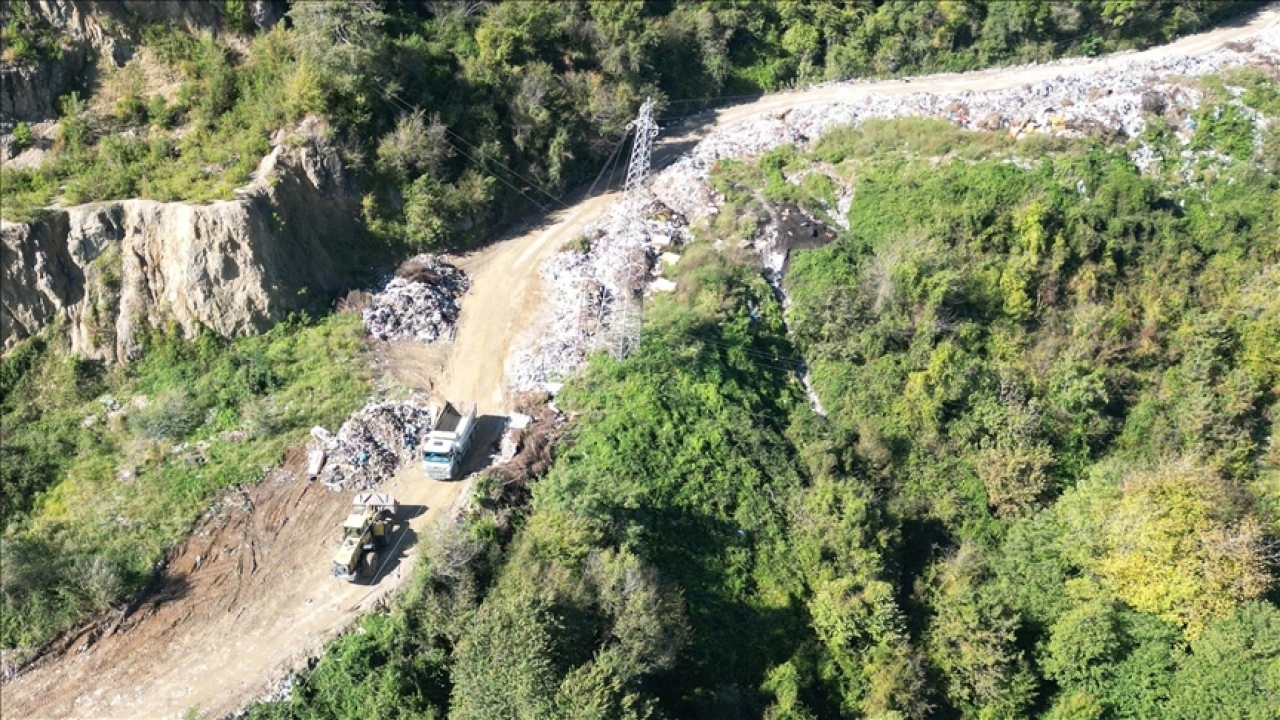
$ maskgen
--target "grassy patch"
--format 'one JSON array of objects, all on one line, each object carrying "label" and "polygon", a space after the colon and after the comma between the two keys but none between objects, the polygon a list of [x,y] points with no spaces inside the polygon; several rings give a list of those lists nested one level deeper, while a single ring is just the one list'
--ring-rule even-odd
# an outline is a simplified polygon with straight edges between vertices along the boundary
[{"label": "grassy patch", "polygon": [[[158,95],[146,96],[140,70],[132,64],[114,74],[102,92],[110,95],[106,109],[96,108],[74,96],[64,103],[59,138],[52,156],[37,170],[3,171],[0,194],[6,220],[30,221],[39,209],[58,201],[69,204],[133,197],[201,202],[232,198],[234,189],[247,183],[263,156],[269,152],[271,134],[301,113],[300,109],[287,101],[287,82],[295,63],[284,29],[254,38],[243,61],[236,63],[228,49],[208,35],[192,36],[178,29],[153,27],[143,33],[149,48],[182,84],[173,103]],[[183,126],[180,135],[170,131],[174,124]]]},{"label": "grassy patch", "polygon": [[368,387],[362,359],[361,321],[356,314],[334,314],[314,323],[300,319],[282,324],[262,336],[229,341],[206,335],[189,342],[170,336],[155,336],[143,358],[130,366],[111,369],[71,356],[39,339],[28,341],[3,360],[3,457],[0,511],[4,526],[4,611],[0,626],[0,646],[34,645],[146,582],[165,549],[181,537],[214,495],[234,486],[255,483],[313,424],[335,425],[366,398]]}]

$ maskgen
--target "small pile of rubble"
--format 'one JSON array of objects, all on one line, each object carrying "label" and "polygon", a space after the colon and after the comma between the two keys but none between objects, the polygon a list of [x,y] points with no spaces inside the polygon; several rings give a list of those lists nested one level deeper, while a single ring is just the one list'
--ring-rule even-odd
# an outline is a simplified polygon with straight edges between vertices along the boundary
[{"label": "small pile of rubble", "polygon": [[335,435],[320,427],[313,428],[312,434],[315,439],[310,448],[308,474],[311,479],[320,479],[327,487],[355,490],[372,489],[396,472],[399,467],[414,458],[416,449],[430,429],[433,417],[432,410],[412,402],[381,401],[371,403],[352,414]]},{"label": "small pile of rubble", "polygon": [[462,271],[432,255],[420,255],[405,263],[381,290],[373,294],[363,313],[364,326],[371,337],[381,340],[414,340],[432,342],[443,337],[451,339],[454,326],[460,313],[460,299],[470,288],[470,280]]}]

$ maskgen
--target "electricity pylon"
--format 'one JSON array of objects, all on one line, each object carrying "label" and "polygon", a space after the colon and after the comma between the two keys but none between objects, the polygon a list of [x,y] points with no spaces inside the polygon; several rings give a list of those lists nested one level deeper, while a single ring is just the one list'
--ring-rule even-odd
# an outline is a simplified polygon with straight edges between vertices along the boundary
[{"label": "electricity pylon", "polygon": [[637,119],[630,124],[635,133],[632,151],[628,166],[624,189],[629,194],[644,186],[650,174],[652,149],[654,141],[659,133],[659,128],[653,118],[653,102],[648,96],[641,106]]}]

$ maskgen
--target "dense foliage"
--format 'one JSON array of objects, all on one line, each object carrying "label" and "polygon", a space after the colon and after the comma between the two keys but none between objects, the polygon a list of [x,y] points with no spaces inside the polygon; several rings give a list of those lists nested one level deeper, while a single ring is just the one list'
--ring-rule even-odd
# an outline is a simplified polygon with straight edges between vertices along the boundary
[{"label": "dense foliage", "polygon": [[0,449],[0,619],[0,647],[31,646],[149,582],[165,550],[189,531],[193,520],[219,491],[256,482],[315,424],[336,425],[367,393],[361,361],[363,325],[355,314],[338,314],[314,325],[300,320],[283,324],[262,336],[229,342],[207,334],[194,341],[157,334],[143,360],[126,367],[105,368],[101,363],[83,360],[40,338],[24,341],[0,362],[0,419],[5,433]]},{"label": "dense foliage", "polygon": [[[1267,672],[1275,651],[1243,652],[1256,638],[1234,634],[1242,622],[1274,627],[1274,557],[1277,403],[1280,381],[1280,308],[1274,295],[1280,249],[1280,182],[1255,163],[1253,124],[1230,121],[1197,133],[1205,146],[1246,148],[1236,161],[1211,167],[1202,159],[1169,169],[1166,178],[1139,175],[1124,152],[1091,145],[1012,163],[978,158],[935,165],[927,161],[950,148],[916,146],[922,156],[860,163],[848,149],[860,133],[832,136],[814,148],[814,156],[858,175],[847,234],[827,248],[798,255],[786,281],[794,298],[790,325],[833,423],[853,433],[866,471],[904,532],[899,585],[905,609],[918,614],[920,642],[947,705],[965,716],[1006,716],[1045,711],[1055,717],[1268,717],[1279,688]],[[1199,646],[1226,633],[1240,650],[1244,682],[1206,664]],[[1204,118],[1245,117],[1222,108],[1207,108]],[[1214,711],[1200,697],[1233,698]],[[1261,642],[1274,649],[1274,629]]]},{"label": "dense foliage", "polygon": [[[1138,174],[1124,149],[1096,142],[1024,141],[961,132],[936,121],[896,121],[834,132],[806,153],[786,147],[753,163],[726,163],[715,178],[728,203],[704,234],[723,240],[766,202],[796,203],[824,214],[838,183],[855,188],[846,231],[825,248],[795,252],[784,282],[792,304],[786,312],[746,259],[696,244],[677,264],[678,292],[649,304],[642,348],[625,361],[599,357],[560,399],[576,418],[551,470],[526,493],[498,493],[482,482],[478,507],[456,534],[430,552],[406,601],[335,644],[287,702],[253,708],[258,718],[352,717],[403,692],[399,717],[832,717],[1271,718],[1280,694],[1280,626],[1273,551],[1280,536],[1280,456],[1272,439],[1280,425],[1280,182],[1253,154],[1230,161],[1210,152],[1153,175]],[[828,413],[811,412],[794,372],[802,355]],[[1203,133],[1230,146],[1255,130],[1232,121]],[[791,184],[785,176],[815,167],[828,181]],[[531,498],[505,508],[494,497]],[[1174,143],[1156,147],[1181,162]]]},{"label": "dense foliage", "polygon": [[[246,2],[230,0],[221,32],[196,35],[165,26],[136,27],[128,16],[113,20],[122,44],[140,48],[121,68],[101,58],[99,81],[64,99],[55,150],[36,170],[5,171],[1,190],[6,218],[23,221],[54,201],[66,204],[136,196],[199,201],[231,197],[268,150],[273,131],[312,112],[333,119],[347,149],[346,160],[365,176],[367,227],[384,241],[457,248],[484,238],[493,227],[539,206],[554,208],[565,189],[590,176],[622,136],[641,99],[652,95],[667,116],[686,115],[715,100],[821,80],[973,67],[1111,50],[1158,42],[1226,17],[1251,3],[1196,0],[1179,3],[1096,0],[1020,2],[735,2],[580,0],[553,2],[293,2],[286,25],[245,38]],[[48,54],[50,30],[19,2],[1,16],[8,62],[32,62]]]}]

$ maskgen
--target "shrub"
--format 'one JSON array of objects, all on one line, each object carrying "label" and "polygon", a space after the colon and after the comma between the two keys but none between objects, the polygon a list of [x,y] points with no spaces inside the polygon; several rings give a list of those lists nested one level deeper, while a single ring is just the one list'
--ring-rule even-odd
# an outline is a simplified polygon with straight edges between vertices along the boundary
[{"label": "shrub", "polygon": [[1193,115],[1197,123],[1191,145],[1195,149],[1212,149],[1235,159],[1242,160],[1253,157],[1254,141],[1254,123],[1242,108],[1233,104],[1208,105],[1198,108]]},{"label": "shrub", "polygon": [[385,135],[378,144],[377,155],[380,167],[402,180],[408,180],[423,174],[438,175],[445,160],[453,154],[445,135],[446,130],[437,113],[428,118],[423,110],[418,110],[401,116],[394,129]]},{"label": "shrub", "polygon": [[203,423],[203,410],[195,405],[189,393],[181,389],[171,389],[152,399],[144,411],[132,417],[132,421],[139,432],[145,437],[153,441],[181,439],[191,434]]},{"label": "shrub", "polygon": [[20,151],[32,146],[36,140],[33,132],[28,124],[20,121],[14,127],[12,134],[13,143],[16,150]]}]

